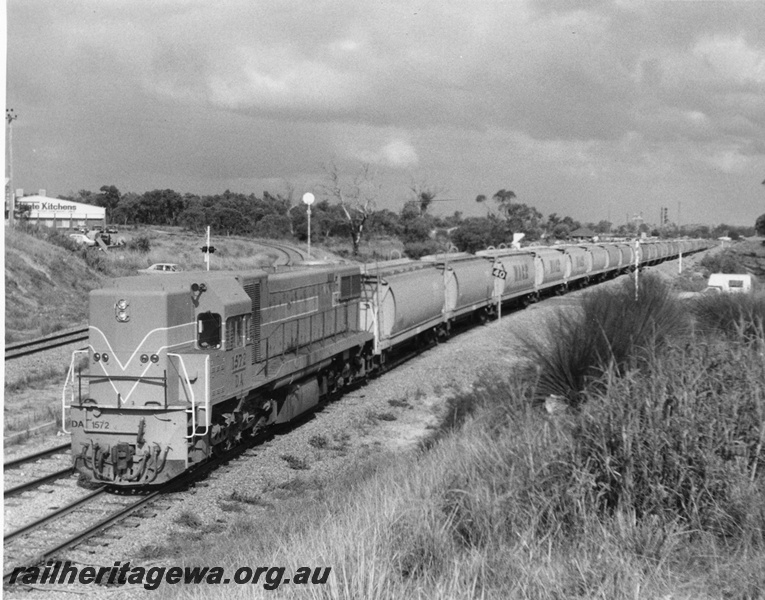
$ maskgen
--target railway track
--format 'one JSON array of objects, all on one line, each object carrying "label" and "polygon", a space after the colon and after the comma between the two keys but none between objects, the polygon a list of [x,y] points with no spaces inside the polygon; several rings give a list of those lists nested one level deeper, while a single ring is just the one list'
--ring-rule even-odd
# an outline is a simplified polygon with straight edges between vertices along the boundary
[{"label": "railway track", "polygon": [[292,266],[301,261],[305,260],[306,256],[303,252],[290,246],[269,242],[267,243],[261,243],[262,246],[273,248],[283,253],[286,258],[285,266]]},{"label": "railway track", "polygon": [[88,327],[78,329],[39,338],[33,340],[6,345],[5,352],[5,359],[6,361],[48,350],[88,340]]},{"label": "railway track", "polygon": [[41,516],[33,519],[4,534],[4,563],[3,582],[8,582],[15,568],[37,565],[58,556],[61,552],[102,534],[108,529],[146,508],[154,501],[168,494],[180,491],[194,484],[222,465],[236,458],[262,440],[254,437],[251,441],[207,462],[196,469],[159,488],[137,495],[112,493],[107,485],[89,491],[75,488],[85,493],[77,495],[60,506],[51,507]]},{"label": "railway track", "polygon": [[39,466],[45,473],[30,480],[25,481],[4,489],[4,498],[9,498],[63,478],[72,474],[72,467],[69,465],[62,469],[58,469],[54,471],[45,468],[46,462],[40,465],[30,466],[40,461],[67,452],[71,447],[71,443],[66,443],[18,458],[4,463],[3,470],[7,479],[11,470],[27,466],[33,469]]}]

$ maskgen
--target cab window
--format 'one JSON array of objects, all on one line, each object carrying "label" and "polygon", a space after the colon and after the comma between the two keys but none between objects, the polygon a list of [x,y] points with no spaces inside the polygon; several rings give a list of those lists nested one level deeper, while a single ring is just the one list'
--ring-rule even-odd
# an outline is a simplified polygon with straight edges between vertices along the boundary
[{"label": "cab window", "polygon": [[199,348],[219,348],[221,343],[221,319],[220,315],[209,312],[199,314],[197,321],[197,340]]},{"label": "cab window", "polygon": [[243,347],[249,343],[251,338],[251,315],[247,314],[229,318],[226,322],[226,350]]}]

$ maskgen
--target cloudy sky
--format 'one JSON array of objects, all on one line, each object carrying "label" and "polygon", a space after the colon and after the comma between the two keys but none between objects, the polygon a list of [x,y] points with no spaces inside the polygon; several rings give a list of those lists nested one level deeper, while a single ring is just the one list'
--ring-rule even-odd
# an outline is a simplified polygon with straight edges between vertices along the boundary
[{"label": "cloudy sky", "polygon": [[382,187],[379,208],[400,209],[412,180],[443,189],[437,213],[485,214],[475,197],[505,188],[544,213],[568,214],[580,220],[624,222],[626,216],[641,211],[648,222],[658,221],[660,207],[667,206],[672,221],[751,224],[765,208],[765,2],[758,0],[695,1],[497,0],[7,0],[8,30],[7,103],[19,115],[13,126],[14,185],[28,192],[43,188],[52,196],[114,184],[124,193],[166,188],[198,194],[294,190],[296,195],[317,190],[330,160],[349,175],[363,162],[373,163]]}]

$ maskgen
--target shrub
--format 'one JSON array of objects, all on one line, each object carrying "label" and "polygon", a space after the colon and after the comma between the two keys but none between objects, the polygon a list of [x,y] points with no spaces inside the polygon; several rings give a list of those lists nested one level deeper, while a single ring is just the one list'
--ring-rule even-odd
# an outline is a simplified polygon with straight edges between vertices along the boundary
[{"label": "shrub", "polygon": [[414,259],[418,259],[423,256],[438,253],[441,249],[441,245],[437,242],[433,240],[427,240],[429,241],[409,242],[404,245],[404,252],[407,257]]},{"label": "shrub", "polygon": [[88,266],[99,272],[105,273],[108,269],[108,261],[104,253],[95,248],[83,248],[79,253]]},{"label": "shrub", "polygon": [[137,251],[143,253],[147,253],[151,251],[151,239],[145,235],[141,235],[143,236],[138,236],[127,243],[127,249]]},{"label": "shrub", "polygon": [[616,289],[596,289],[583,296],[580,309],[560,310],[547,320],[539,335],[522,337],[521,341],[537,370],[539,379],[539,391],[544,395],[563,396],[571,405],[578,405],[584,389],[612,367],[618,375],[628,369],[639,365],[671,336],[685,329],[687,321],[684,311],[667,284],[657,275],[645,275],[640,278],[637,301],[635,297],[635,282],[631,277]]},{"label": "shrub", "polygon": [[722,252],[715,254],[706,254],[698,264],[710,273],[738,273],[743,274],[747,272],[738,254],[730,249],[727,249]]}]

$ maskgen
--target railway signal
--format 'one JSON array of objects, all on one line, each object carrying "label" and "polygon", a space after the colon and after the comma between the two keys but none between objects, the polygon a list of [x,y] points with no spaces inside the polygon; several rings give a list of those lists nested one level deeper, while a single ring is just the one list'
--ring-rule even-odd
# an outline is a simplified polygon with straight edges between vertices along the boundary
[{"label": "railway signal", "polygon": [[205,254],[206,270],[209,271],[209,267],[210,255],[215,252],[215,247],[210,244],[210,226],[207,227],[207,244],[201,247],[202,252]]}]

